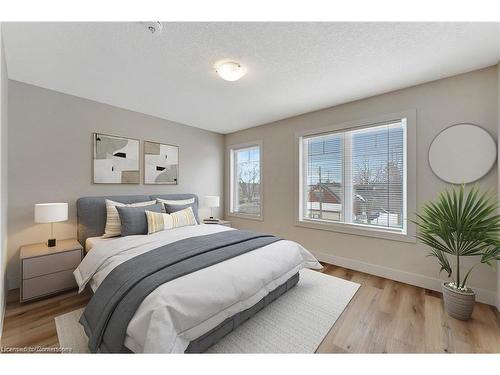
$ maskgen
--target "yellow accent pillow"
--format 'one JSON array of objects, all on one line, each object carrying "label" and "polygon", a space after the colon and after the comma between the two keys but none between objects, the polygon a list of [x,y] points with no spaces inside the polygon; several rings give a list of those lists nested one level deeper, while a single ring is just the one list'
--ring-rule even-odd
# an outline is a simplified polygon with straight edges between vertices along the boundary
[{"label": "yellow accent pillow", "polygon": [[191,207],[187,207],[187,208],[170,214],[154,212],[145,210],[148,224],[148,234],[180,227],[192,225],[198,225],[194,215],[193,211]]}]

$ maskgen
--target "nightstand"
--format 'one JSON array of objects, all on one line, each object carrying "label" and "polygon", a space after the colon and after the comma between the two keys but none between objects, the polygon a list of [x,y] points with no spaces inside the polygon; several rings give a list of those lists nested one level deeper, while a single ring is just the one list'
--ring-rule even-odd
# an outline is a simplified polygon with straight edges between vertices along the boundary
[{"label": "nightstand", "polygon": [[206,224],[216,224],[225,226],[230,227],[231,227],[231,223],[230,221],[220,220],[217,222],[203,220],[203,223]]},{"label": "nightstand", "polygon": [[77,240],[73,239],[58,240],[56,246],[50,247],[43,243],[24,246],[20,248],[20,273],[21,277],[20,288],[20,302],[26,302],[78,287],[72,272],[77,268],[83,257],[83,248]]}]

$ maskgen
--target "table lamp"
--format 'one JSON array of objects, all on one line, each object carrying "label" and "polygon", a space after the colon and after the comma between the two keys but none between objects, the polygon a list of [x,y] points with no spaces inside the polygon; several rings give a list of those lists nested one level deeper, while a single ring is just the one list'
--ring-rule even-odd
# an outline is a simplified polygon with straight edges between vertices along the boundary
[{"label": "table lamp", "polygon": [[218,220],[213,217],[213,208],[219,207],[220,203],[220,201],[219,196],[205,196],[205,205],[211,209],[211,215],[209,220],[215,221],[219,221]]},{"label": "table lamp", "polygon": [[68,203],[43,203],[39,204],[35,204],[35,223],[50,223],[50,237],[47,242],[47,247],[54,247],[56,244],[56,240],[54,234],[54,223],[68,220]]}]

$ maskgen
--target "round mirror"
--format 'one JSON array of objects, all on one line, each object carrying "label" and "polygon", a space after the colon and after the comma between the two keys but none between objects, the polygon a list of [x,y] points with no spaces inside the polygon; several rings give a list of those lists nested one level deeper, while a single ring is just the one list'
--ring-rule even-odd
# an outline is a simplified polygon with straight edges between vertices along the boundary
[{"label": "round mirror", "polygon": [[489,133],[477,125],[471,124],[459,124],[448,127],[437,135],[432,142],[429,151],[429,161],[432,171],[441,179],[447,182],[456,184],[473,182],[486,175],[493,166],[497,157],[497,151],[495,141]]}]

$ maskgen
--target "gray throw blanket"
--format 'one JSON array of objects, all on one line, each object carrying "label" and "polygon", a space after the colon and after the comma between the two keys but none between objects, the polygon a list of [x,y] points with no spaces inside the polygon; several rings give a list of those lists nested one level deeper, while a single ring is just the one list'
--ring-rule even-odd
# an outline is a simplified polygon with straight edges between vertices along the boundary
[{"label": "gray throw blanket", "polygon": [[134,314],[144,299],[159,286],[174,279],[221,262],[267,245],[280,240],[272,235],[258,234],[241,230],[232,230],[190,238],[171,243],[135,257],[121,264],[111,271],[93,295],[80,319],[86,333],[89,338],[89,348],[91,352],[115,353],[128,351],[124,346],[127,327]]}]

